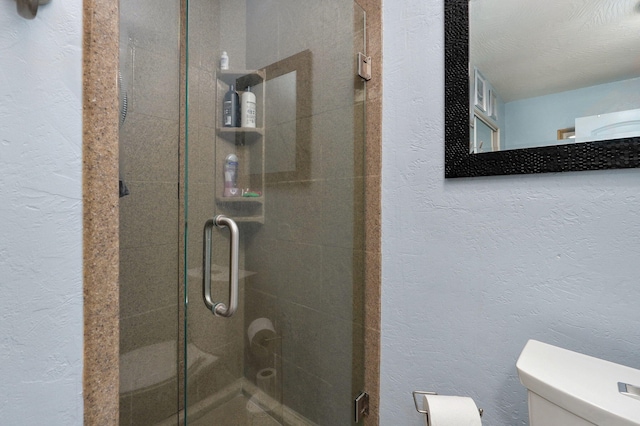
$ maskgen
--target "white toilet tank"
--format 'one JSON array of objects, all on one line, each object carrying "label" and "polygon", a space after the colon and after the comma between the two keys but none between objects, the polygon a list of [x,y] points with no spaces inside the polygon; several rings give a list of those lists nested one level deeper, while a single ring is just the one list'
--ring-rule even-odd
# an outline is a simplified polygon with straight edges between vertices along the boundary
[{"label": "white toilet tank", "polygon": [[529,412],[530,426],[584,426],[588,425],[609,426],[640,426],[640,370],[635,369],[574,352],[533,340],[528,340],[516,364],[521,382],[528,390]]}]

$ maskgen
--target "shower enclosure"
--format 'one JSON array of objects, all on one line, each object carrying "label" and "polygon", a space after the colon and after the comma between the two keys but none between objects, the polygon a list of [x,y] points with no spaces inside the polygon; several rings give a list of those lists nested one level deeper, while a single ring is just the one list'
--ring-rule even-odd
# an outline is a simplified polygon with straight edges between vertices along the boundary
[{"label": "shower enclosure", "polygon": [[[127,114],[120,132],[121,177],[129,192],[120,202],[121,282],[121,337],[120,424],[261,425],[345,425],[354,423],[354,399],[363,390],[364,352],[363,301],[364,283],[364,144],[365,84],[357,74],[357,52],[365,52],[365,14],[352,0],[302,2],[291,0],[164,0],[121,1],[121,71]],[[239,95],[251,91],[255,97],[255,127],[232,127],[223,121],[225,97],[232,87]],[[225,186],[225,165],[229,161],[238,171]],[[219,67],[223,51],[229,58],[228,70]]]}]

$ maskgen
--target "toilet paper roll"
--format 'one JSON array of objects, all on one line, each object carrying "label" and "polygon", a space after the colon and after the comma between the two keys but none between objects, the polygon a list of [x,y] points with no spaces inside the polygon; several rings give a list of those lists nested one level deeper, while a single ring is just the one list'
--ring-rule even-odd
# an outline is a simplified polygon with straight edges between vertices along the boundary
[{"label": "toilet paper roll", "polygon": [[424,395],[424,408],[429,414],[429,426],[481,426],[481,421],[479,411],[473,399],[468,397],[436,395]]},{"label": "toilet paper roll", "polygon": [[256,318],[249,326],[247,332],[250,343],[254,343],[263,344],[264,339],[270,338],[275,336],[275,330],[271,321],[267,318]]},{"label": "toilet paper roll", "polygon": [[256,383],[258,387],[266,393],[272,396],[276,395],[275,394],[276,378],[277,373],[274,368],[266,368],[259,370],[256,376]]},{"label": "toilet paper roll", "polygon": [[272,346],[276,336],[272,322],[266,318],[258,318],[251,323],[248,328],[249,348],[252,355],[259,359],[263,359],[269,356]]}]

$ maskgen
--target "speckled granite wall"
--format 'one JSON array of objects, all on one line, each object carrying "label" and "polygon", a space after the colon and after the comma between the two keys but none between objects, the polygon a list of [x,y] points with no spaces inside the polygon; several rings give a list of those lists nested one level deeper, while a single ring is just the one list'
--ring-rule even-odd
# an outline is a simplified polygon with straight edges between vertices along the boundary
[{"label": "speckled granite wall", "polygon": [[370,414],[364,421],[365,426],[379,425],[379,412],[380,352],[380,333],[381,277],[381,203],[382,95],[382,0],[356,0],[365,11],[367,20],[366,31],[367,55],[372,57],[372,70],[373,78],[367,84],[366,92],[365,179],[365,302],[364,308],[365,344],[364,358],[365,390],[370,394]]},{"label": "speckled granite wall", "polygon": [[84,29],[83,60],[83,186],[84,270],[84,425],[115,425],[118,421],[118,337],[119,333],[118,270],[118,103],[117,77],[118,55],[118,0],[85,0],[83,21]]}]

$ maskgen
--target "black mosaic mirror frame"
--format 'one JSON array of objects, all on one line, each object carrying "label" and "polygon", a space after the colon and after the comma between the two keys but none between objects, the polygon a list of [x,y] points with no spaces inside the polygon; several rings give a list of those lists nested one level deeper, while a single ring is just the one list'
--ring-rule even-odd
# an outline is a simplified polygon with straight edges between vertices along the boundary
[{"label": "black mosaic mirror frame", "polygon": [[575,171],[640,167],[640,137],[532,148],[473,154],[469,152],[470,137],[469,116],[469,54],[468,50],[469,34],[469,15],[468,0],[444,0],[445,58],[445,178]]}]

